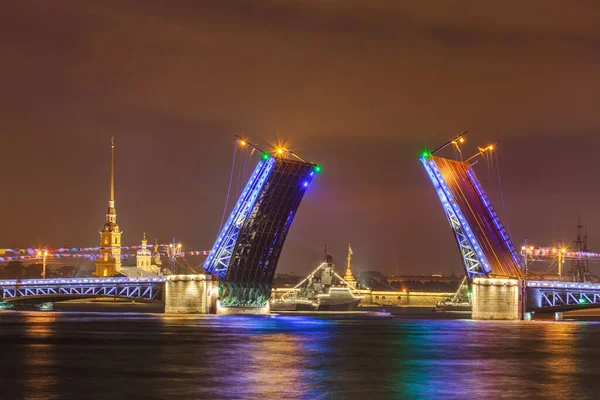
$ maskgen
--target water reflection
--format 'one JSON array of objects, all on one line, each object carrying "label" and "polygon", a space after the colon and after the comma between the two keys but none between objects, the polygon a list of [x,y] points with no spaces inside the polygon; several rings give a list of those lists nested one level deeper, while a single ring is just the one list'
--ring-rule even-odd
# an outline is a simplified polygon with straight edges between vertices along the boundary
[{"label": "water reflection", "polygon": [[117,399],[145,398],[170,399],[213,398],[223,399],[338,398],[362,399],[391,398],[450,398],[549,397],[592,396],[600,391],[599,347],[600,323],[540,322],[494,322],[415,320],[384,318],[248,317],[187,316],[0,312],[0,350],[5,361],[0,366],[0,389],[5,398],[48,399],[58,398]]},{"label": "water reflection", "polygon": [[554,395],[558,398],[565,398],[571,393],[576,392],[581,383],[579,380],[580,370],[580,363],[577,350],[577,343],[572,339],[580,334],[580,329],[585,328],[585,323],[579,323],[567,322],[557,323],[547,322],[540,327],[539,334],[539,352],[545,356],[540,358],[539,372],[545,376],[544,380],[539,384],[546,390],[553,390]]}]

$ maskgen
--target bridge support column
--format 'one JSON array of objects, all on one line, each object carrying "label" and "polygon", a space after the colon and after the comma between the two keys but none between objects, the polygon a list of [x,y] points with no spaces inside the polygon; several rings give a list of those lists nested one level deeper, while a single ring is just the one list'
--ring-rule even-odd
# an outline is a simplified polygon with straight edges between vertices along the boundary
[{"label": "bridge support column", "polygon": [[483,278],[475,278],[473,281],[472,304],[472,319],[477,320],[518,320],[523,318],[522,295],[522,289],[523,281],[515,279]]},{"label": "bridge support column", "polygon": [[217,314],[222,315],[270,315],[270,305],[268,301],[265,306],[261,307],[231,307],[221,306],[217,301]]},{"label": "bridge support column", "polygon": [[216,282],[211,275],[171,275],[167,277],[165,284],[165,313],[198,313],[207,314],[216,312],[216,306],[217,289]]}]

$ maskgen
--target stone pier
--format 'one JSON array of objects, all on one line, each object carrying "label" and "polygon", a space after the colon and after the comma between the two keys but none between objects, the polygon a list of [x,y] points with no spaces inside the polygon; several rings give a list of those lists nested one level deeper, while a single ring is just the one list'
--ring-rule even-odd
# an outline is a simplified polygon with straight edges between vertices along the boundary
[{"label": "stone pier", "polygon": [[229,307],[221,306],[217,300],[216,314],[221,315],[270,315],[270,305],[268,301],[265,306],[261,307]]},{"label": "stone pier", "polygon": [[474,278],[472,288],[472,319],[477,320],[518,320],[523,319],[523,309],[522,302],[523,282],[517,279],[485,278]]},{"label": "stone pier", "polygon": [[165,309],[165,313],[199,313],[203,314],[216,313],[217,283],[213,276],[209,275],[197,274],[199,275],[170,275],[166,278],[164,295]]}]

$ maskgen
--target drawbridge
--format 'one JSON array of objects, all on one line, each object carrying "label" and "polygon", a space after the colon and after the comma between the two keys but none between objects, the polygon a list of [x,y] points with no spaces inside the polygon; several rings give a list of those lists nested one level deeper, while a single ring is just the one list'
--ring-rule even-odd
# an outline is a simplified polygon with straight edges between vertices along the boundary
[{"label": "drawbridge", "polygon": [[[466,275],[471,282],[477,276],[497,278],[513,278],[522,279],[524,274],[521,260],[511,239],[477,177],[470,162],[473,157],[465,161],[453,160],[436,156],[435,153],[448,145],[455,144],[457,140],[461,140],[462,134],[433,152],[425,151],[421,154],[420,160],[424,167],[437,193],[457,243],[465,268]],[[493,145],[480,150],[476,155],[493,150]]]},{"label": "drawbridge", "polygon": [[273,278],[284,243],[303,196],[316,173],[320,172],[321,167],[305,160],[288,150],[281,148],[272,153],[267,153],[243,139],[239,138],[238,145],[252,148],[252,153],[259,156],[258,163],[251,175],[220,232],[203,266],[206,271],[218,276],[218,301],[221,306],[230,307],[261,307],[266,305],[271,293]]}]

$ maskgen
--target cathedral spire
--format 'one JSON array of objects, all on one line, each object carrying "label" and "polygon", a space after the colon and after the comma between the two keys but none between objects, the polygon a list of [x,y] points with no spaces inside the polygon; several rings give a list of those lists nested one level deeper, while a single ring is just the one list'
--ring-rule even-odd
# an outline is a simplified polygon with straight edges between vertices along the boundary
[{"label": "cathedral spire", "polygon": [[108,204],[107,223],[116,223],[115,194],[114,196],[115,188],[114,180],[115,158],[115,140],[114,135],[111,139],[111,162],[110,167],[109,200]]},{"label": "cathedral spire", "polygon": [[112,202],[113,206],[111,207],[114,207],[114,165],[115,144],[114,146],[115,136],[111,137],[111,156],[110,177],[110,197],[109,201]]},{"label": "cathedral spire", "polygon": [[109,194],[108,211],[106,215],[106,222],[100,232],[100,257],[96,259],[96,270],[93,275],[99,277],[109,277],[118,274],[121,268],[121,237],[122,233],[117,223],[117,217],[115,205],[114,189],[115,191],[114,178],[115,154],[115,138],[111,136],[111,158],[110,171]]}]

